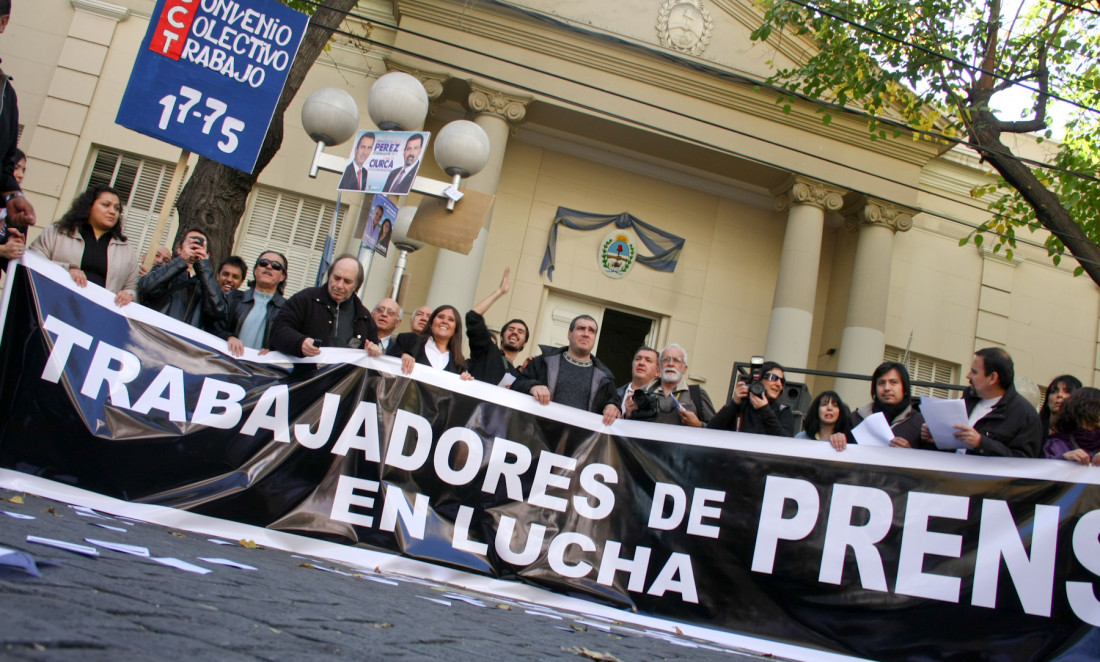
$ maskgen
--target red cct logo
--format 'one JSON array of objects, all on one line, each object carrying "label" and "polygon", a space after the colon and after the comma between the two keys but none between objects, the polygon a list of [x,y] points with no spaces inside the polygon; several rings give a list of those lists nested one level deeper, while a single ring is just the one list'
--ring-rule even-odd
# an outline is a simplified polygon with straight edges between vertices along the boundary
[{"label": "red cct logo", "polygon": [[165,4],[158,21],[156,29],[150,44],[150,50],[175,60],[179,60],[193,21],[198,0],[166,0]]}]

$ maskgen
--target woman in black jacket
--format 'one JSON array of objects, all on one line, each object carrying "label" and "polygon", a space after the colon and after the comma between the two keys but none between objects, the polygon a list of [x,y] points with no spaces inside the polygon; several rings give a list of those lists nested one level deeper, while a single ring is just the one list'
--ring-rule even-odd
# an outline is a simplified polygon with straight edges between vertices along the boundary
[{"label": "woman in black jacket", "polygon": [[739,381],[734,390],[732,401],[720,410],[707,424],[708,428],[720,429],[776,436],[794,437],[794,415],[789,406],[779,403],[778,399],[785,385],[784,371],[780,365],[772,360],[761,364],[761,380],[764,392],[762,396],[750,392],[749,382]]},{"label": "woman in black jacket", "polygon": [[402,373],[407,374],[411,373],[415,362],[457,374],[463,374],[465,370],[465,360],[462,353],[462,344],[463,332],[461,319],[457,309],[449,305],[442,305],[435,309],[430,316],[421,334],[410,332],[399,334],[391,344],[387,354],[402,357]]}]

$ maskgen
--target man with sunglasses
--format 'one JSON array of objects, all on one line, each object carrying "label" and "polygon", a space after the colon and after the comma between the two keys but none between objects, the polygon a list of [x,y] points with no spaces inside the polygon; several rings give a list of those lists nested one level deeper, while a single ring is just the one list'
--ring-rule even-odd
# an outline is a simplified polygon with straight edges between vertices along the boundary
[{"label": "man with sunglasses", "polygon": [[[652,398],[656,415],[649,420],[660,423],[698,427],[702,427],[715,416],[715,410],[709,395],[700,386],[683,384],[683,378],[687,371],[687,352],[679,345],[674,343],[667,346],[661,351],[659,358],[659,380],[644,391]],[[624,417],[635,418],[636,403],[633,398],[625,403]]]},{"label": "man with sunglasses", "polygon": [[789,406],[778,402],[785,384],[784,372],[781,366],[773,361],[766,361],[761,365],[760,372],[763,389],[762,395],[751,392],[749,382],[745,380],[739,380],[733,391],[732,401],[716,413],[706,426],[712,428],[775,436],[794,437],[794,414]]},{"label": "man with sunglasses", "polygon": [[248,283],[249,289],[245,291],[233,290],[228,294],[228,316],[226,322],[217,330],[217,335],[227,340],[230,353],[235,356],[242,356],[244,347],[260,350],[261,355],[270,351],[269,336],[272,323],[286,301],[283,295],[287,277],[287,257],[275,251],[264,251],[258,258],[253,269],[253,280]]},{"label": "man with sunglasses", "polygon": [[138,281],[138,290],[139,303],[197,328],[215,332],[219,324],[224,323],[227,313],[226,299],[218,283],[209,259],[209,240],[203,231],[197,228],[189,228],[181,234],[175,246],[175,256],[166,264],[155,267]]}]

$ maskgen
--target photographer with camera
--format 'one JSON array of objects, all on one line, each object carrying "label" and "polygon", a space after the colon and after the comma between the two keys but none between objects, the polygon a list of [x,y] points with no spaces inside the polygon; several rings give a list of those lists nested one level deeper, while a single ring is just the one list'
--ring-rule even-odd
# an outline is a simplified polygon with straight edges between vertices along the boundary
[{"label": "photographer with camera", "polygon": [[776,436],[794,437],[794,415],[789,406],[779,403],[778,398],[782,393],[785,383],[784,371],[778,363],[755,358],[748,378],[739,379],[733,393],[732,401],[720,410],[707,424],[708,428],[721,429]]},{"label": "photographer with camera", "polygon": [[626,416],[635,420],[647,420],[660,423],[702,427],[716,414],[708,393],[699,386],[681,384],[688,368],[686,351],[677,344],[669,344],[659,355],[659,381],[644,389],[638,389],[633,392],[631,401],[626,404]]},{"label": "photographer with camera", "polygon": [[650,386],[658,376],[659,354],[654,348],[643,346],[636,350],[631,366],[631,381],[617,389],[617,395],[620,406],[624,413],[624,417],[630,418],[631,406],[630,402],[635,392],[643,390]]},{"label": "photographer with camera", "polygon": [[195,327],[214,332],[216,324],[225,320],[227,316],[227,302],[217,282],[215,274],[209,260],[209,240],[203,232],[196,228],[188,228],[174,247],[175,257],[167,263],[154,268],[139,280],[137,288],[138,297],[141,304]]}]

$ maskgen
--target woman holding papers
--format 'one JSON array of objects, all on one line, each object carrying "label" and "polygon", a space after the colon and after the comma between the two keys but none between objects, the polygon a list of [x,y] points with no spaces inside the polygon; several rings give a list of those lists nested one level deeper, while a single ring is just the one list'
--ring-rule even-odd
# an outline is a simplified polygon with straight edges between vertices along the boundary
[{"label": "woman holding papers", "polygon": [[1100,466],[1100,389],[1084,387],[1073,392],[1061,405],[1061,410],[1055,418],[1055,429],[1044,446],[1044,458],[1061,459],[1085,465]]}]

